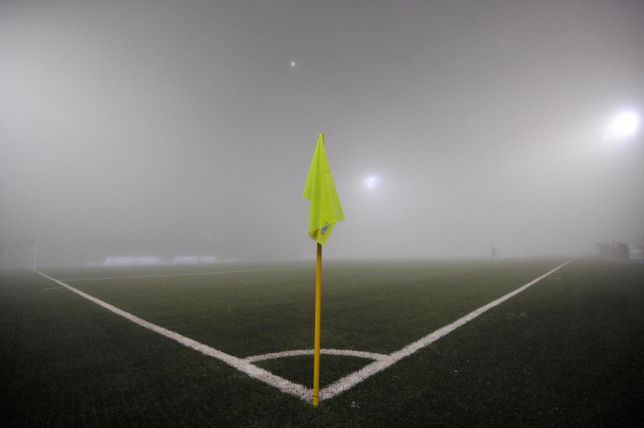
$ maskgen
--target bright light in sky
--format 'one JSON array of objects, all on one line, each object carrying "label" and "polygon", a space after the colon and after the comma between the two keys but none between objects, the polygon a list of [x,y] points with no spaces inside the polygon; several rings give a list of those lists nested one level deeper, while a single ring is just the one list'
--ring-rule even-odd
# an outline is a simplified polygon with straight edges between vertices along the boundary
[{"label": "bright light in sky", "polygon": [[290,65],[293,69],[296,65],[297,64],[293,61],[292,62],[291,60]]},{"label": "bright light in sky", "polygon": [[367,177],[363,180],[363,184],[365,188],[371,191],[377,189],[379,186],[380,188],[381,180],[379,177],[372,175]]},{"label": "bright light in sky", "polygon": [[632,136],[637,132],[639,125],[639,117],[633,112],[627,111],[619,114],[610,124],[605,130],[605,139],[624,138]]}]

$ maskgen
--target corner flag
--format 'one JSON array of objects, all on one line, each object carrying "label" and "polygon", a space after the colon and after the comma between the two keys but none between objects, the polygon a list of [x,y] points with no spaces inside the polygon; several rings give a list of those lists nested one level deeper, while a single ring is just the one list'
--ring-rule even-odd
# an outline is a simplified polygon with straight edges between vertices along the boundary
[{"label": "corner flag", "polygon": [[322,246],[329,237],[336,223],[345,219],[328,162],[324,145],[324,134],[320,133],[318,137],[316,149],[310,167],[303,196],[311,202],[309,224],[309,236],[316,241],[316,288],[315,311],[314,340],[314,371],[312,404],[314,408],[318,407],[319,401],[320,354],[321,330],[322,284]]},{"label": "corner flag", "polygon": [[324,143],[324,134],[320,133],[318,137],[317,144],[311,163],[305,187],[303,196],[311,202],[309,220],[309,236],[320,244],[324,245],[331,234],[335,224],[345,219],[326,154]]}]

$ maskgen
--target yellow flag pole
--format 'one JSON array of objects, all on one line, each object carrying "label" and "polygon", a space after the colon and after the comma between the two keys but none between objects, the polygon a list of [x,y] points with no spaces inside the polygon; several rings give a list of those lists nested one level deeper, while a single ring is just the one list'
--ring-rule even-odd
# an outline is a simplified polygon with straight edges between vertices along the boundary
[{"label": "yellow flag pole", "polygon": [[319,401],[319,384],[320,362],[320,343],[321,321],[322,279],[322,245],[317,242],[316,269],[316,291],[315,314],[315,325],[314,348],[314,371],[313,394],[313,407],[318,407]]}]

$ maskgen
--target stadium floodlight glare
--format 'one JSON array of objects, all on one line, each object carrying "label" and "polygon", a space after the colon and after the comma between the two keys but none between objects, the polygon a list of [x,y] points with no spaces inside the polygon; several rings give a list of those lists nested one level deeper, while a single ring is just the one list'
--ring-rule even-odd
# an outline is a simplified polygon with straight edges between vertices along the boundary
[{"label": "stadium floodlight glare", "polygon": [[376,176],[373,175],[366,177],[363,182],[364,185],[366,189],[370,190],[374,190],[378,188],[379,187],[381,183],[381,179]]},{"label": "stadium floodlight glare", "polygon": [[637,133],[639,126],[639,118],[637,114],[631,111],[626,111],[617,115],[605,130],[604,135],[605,140],[623,139],[626,138],[631,137]]}]

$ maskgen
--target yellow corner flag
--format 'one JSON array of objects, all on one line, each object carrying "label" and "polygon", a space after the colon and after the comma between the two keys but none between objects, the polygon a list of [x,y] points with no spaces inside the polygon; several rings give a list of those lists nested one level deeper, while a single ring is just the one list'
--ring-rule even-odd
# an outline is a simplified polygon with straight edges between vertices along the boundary
[{"label": "yellow corner flag", "polygon": [[324,246],[336,223],[345,220],[344,214],[338,197],[333,178],[327,159],[324,143],[324,134],[319,134],[314,155],[312,159],[306,183],[303,196],[311,202],[309,220],[309,236]]},{"label": "yellow corner flag", "polygon": [[324,134],[319,134],[316,149],[312,160],[304,190],[304,198],[308,199],[311,203],[310,209],[309,236],[316,241],[316,288],[314,346],[314,373],[312,405],[318,408],[319,400],[320,352],[321,322],[322,282],[322,246],[330,235],[335,224],[345,219],[328,162],[324,145]]}]

